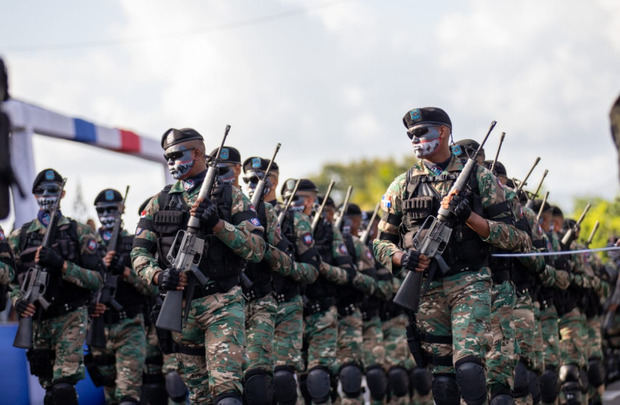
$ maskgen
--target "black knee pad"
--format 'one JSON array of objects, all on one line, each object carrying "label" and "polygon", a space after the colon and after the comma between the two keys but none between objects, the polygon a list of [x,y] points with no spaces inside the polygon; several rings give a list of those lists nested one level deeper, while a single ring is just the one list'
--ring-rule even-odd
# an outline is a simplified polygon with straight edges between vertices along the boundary
[{"label": "black knee pad", "polygon": [[390,391],[394,396],[399,397],[403,397],[409,395],[409,377],[406,369],[402,367],[396,366],[391,368],[388,372],[388,378]]},{"label": "black knee pad", "polygon": [[512,405],[514,404],[514,400],[512,396],[513,395],[505,394],[499,394],[495,396],[494,396],[489,403],[491,405]]},{"label": "black knee pad", "polygon": [[516,366],[514,370],[514,380],[513,395],[515,398],[519,398],[526,397],[529,393],[529,376],[528,369],[524,362],[519,361]]},{"label": "black knee pad", "polygon": [[436,405],[460,405],[460,391],[454,374],[434,374],[432,382],[432,388],[433,398]]},{"label": "black knee pad", "polygon": [[588,390],[589,385],[589,381],[587,369],[585,368],[580,368],[579,372],[580,380],[580,385],[582,393],[586,394]]},{"label": "black knee pad", "polygon": [[140,404],[145,405],[168,405],[168,395],[164,384],[152,383],[147,383],[142,385]]},{"label": "black knee pad", "polygon": [[26,356],[29,362],[31,374],[43,379],[51,380],[53,377],[53,365],[55,358],[55,351],[48,349],[31,349],[26,352]]},{"label": "black knee pad", "polygon": [[54,402],[54,400],[52,390],[51,388],[50,388],[46,390],[46,391],[43,402],[44,405],[55,405]]},{"label": "black knee pad", "polygon": [[578,366],[574,364],[565,364],[560,367],[559,374],[560,387],[566,399],[566,403],[569,405],[581,403],[582,397],[582,385],[581,387],[582,377],[581,372]]},{"label": "black knee pad", "polygon": [[325,367],[318,366],[311,369],[308,373],[306,379],[306,388],[310,397],[315,403],[319,404],[327,402],[330,397],[331,383],[330,378],[330,374]]},{"label": "black knee pad", "polygon": [[561,389],[564,395],[566,405],[580,405],[582,402],[582,395],[581,388],[578,382],[574,382],[570,381],[572,382],[567,382],[562,384]]},{"label": "black knee pad", "polygon": [[119,404],[120,405],[138,405],[138,403],[135,399],[131,398],[123,398]]},{"label": "black knee pad", "polygon": [[580,371],[578,366],[574,364],[565,364],[560,367],[559,374],[559,384],[563,385],[568,382],[574,382],[580,384]]},{"label": "black knee pad", "polygon": [[424,396],[431,392],[432,386],[432,375],[428,369],[420,367],[415,367],[411,373],[411,382],[414,389],[422,396]]},{"label": "black knee pad", "polygon": [[55,404],[72,405],[78,405],[77,393],[73,384],[62,382],[58,382],[51,387],[52,394],[53,400]]},{"label": "black knee pad", "polygon": [[554,403],[556,399],[559,392],[558,373],[552,368],[547,368],[543,373],[540,379],[541,398],[544,403]]},{"label": "black knee pad", "polygon": [[368,368],[366,372],[366,381],[372,400],[378,401],[382,401],[387,393],[388,383],[388,378],[386,373],[383,368],[379,365],[373,365]]},{"label": "black knee pad", "polygon": [[359,366],[353,363],[349,363],[341,367],[339,374],[339,378],[341,385],[343,393],[349,398],[357,398],[361,392],[362,375],[362,371]]},{"label": "black knee pad", "polygon": [[244,391],[245,403],[248,405],[271,405],[273,401],[273,379],[270,373],[262,369],[251,369],[246,372],[244,378]]},{"label": "black knee pad", "polygon": [[539,404],[541,396],[540,379],[537,373],[531,370],[528,370],[529,392],[531,394],[534,405]]},{"label": "black knee pad", "polygon": [[593,387],[597,387],[605,383],[605,368],[603,363],[600,358],[594,357],[589,359],[588,364],[588,379],[590,383]]},{"label": "black knee pad", "polygon": [[468,405],[480,405],[486,402],[487,389],[486,386],[486,377],[484,368],[478,358],[472,357],[467,357],[460,360],[455,364],[456,372],[456,380],[463,398]]},{"label": "black knee pad", "polygon": [[185,399],[187,395],[188,391],[186,386],[179,374],[175,371],[170,371],[165,376],[165,389],[169,397],[175,402],[179,402]]},{"label": "black knee pad", "polygon": [[214,403],[216,405],[244,405],[238,392],[233,391],[229,391],[224,393],[220,394],[215,398]]},{"label": "black knee pad", "polygon": [[295,379],[294,368],[287,366],[277,366],[274,370],[273,384],[274,390],[274,399],[276,403],[283,405],[294,405],[297,400],[297,384]]}]

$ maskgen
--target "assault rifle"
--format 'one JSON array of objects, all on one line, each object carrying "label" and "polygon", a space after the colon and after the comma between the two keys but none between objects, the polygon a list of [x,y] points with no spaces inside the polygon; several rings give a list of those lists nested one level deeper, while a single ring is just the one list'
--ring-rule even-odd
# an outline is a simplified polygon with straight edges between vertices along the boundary
[{"label": "assault rifle", "polygon": [[[450,211],[441,207],[438,211],[437,217],[431,216],[427,217],[423,224],[416,234],[413,240],[413,249],[432,260],[431,266],[438,266],[443,275],[449,271],[449,267],[441,255],[448,245],[452,232],[452,215]],[[415,313],[418,311],[420,297],[423,293],[422,286],[422,272],[411,270],[407,274],[395,296],[393,302]],[[475,157],[480,152],[497,122],[493,120],[487,134],[475,153],[468,160],[450,190],[449,195],[462,192],[466,187],[477,164]],[[424,290],[428,287],[431,277],[428,277]],[[429,270],[434,273],[435,268]]]},{"label": "assault rifle", "polygon": [[[188,317],[192,299],[196,285],[194,278],[202,286],[206,285],[209,280],[198,267],[203,254],[206,249],[205,240],[198,237],[198,232],[200,228],[200,220],[193,215],[188,219],[187,230],[179,230],[167,255],[167,259],[171,264],[172,271],[190,273],[186,296],[187,300],[184,314],[182,305],[183,299],[183,290],[171,290],[167,291],[159,314],[156,323],[156,327],[181,333],[183,320]],[[220,160],[220,153],[230,130],[230,125],[226,125],[224,136],[215,156],[210,162],[205,178],[199,191],[198,200],[203,200],[210,197],[215,181],[217,173],[217,165]]]},{"label": "assault rifle", "polygon": [[365,230],[362,233],[360,237],[361,242],[365,245],[366,245],[370,234],[370,231],[372,228],[373,223],[377,215],[380,205],[381,204],[377,203],[374,210],[372,215]]},{"label": "assault rifle", "polygon": [[561,241],[561,246],[563,250],[567,250],[570,248],[570,244],[576,239],[576,234],[580,225],[584,219],[590,208],[591,204],[588,202],[577,222],[568,230],[564,236]]},{"label": "assault rifle", "polygon": [[585,247],[588,248],[589,248],[595,235],[598,230],[600,224],[598,220],[595,223],[593,228],[586,242],[585,243]]},{"label": "assault rifle", "polygon": [[347,191],[340,211],[338,217],[335,222],[335,228],[340,229],[348,208],[349,202],[351,196],[352,190],[352,186],[347,187]]},{"label": "assault rifle", "polygon": [[[33,267],[29,268],[21,285],[22,299],[29,304],[32,303],[38,303],[43,310],[47,310],[51,304],[44,296],[46,292],[48,283],[48,270],[37,263]],[[30,349],[32,347],[33,321],[33,317],[19,317],[19,324],[13,344],[14,347]],[[55,230],[60,202],[66,181],[66,177],[62,182],[59,192],[58,197],[53,204],[51,211],[50,218],[41,246],[50,248],[52,236]]]},{"label": "assault rifle", "polygon": [[321,204],[319,208],[315,214],[312,221],[311,226],[312,233],[314,234],[315,229],[321,219],[322,214],[327,203],[329,196],[330,195],[332,190],[335,183],[335,181],[331,180],[329,184],[328,188]]},{"label": "assault rifle", "polygon": [[281,143],[277,143],[276,148],[266,170],[264,174],[262,179],[258,182],[251,200],[254,207],[257,209],[259,204],[263,197],[263,193],[266,181],[273,163],[278,152],[281,146]]},{"label": "assault rifle", "polygon": [[539,224],[540,219],[544,210],[544,208],[549,196],[549,191],[547,191],[543,199],[540,207],[536,217],[536,224]]},{"label": "assault rifle", "polygon": [[530,194],[529,198],[526,204],[526,207],[531,209],[533,206],[534,200],[537,198],[543,183],[548,173],[548,169],[544,169],[543,175],[536,189],[536,191],[532,194]]},{"label": "assault rifle", "polygon": [[281,226],[283,221],[290,206],[295,197],[297,191],[300,183],[302,179],[298,179],[296,182],[291,194],[289,198],[284,205],[284,206],[281,212],[279,213],[278,218],[278,226]]},{"label": "assault rifle", "polygon": [[[105,271],[103,275],[104,282],[102,287],[98,291],[95,298],[95,304],[100,303],[112,308],[119,312],[123,310],[122,305],[117,301],[115,297],[118,286],[119,275],[110,274],[109,271]],[[105,348],[106,344],[105,331],[105,324],[103,314],[91,320],[91,324],[86,337],[86,343],[91,346],[97,348]],[[117,251],[118,245],[118,241],[122,228],[122,215],[124,212],[126,200],[129,189],[128,184],[123,198],[119,215],[115,221],[111,236],[106,251],[108,252]]]},{"label": "assault rifle", "polygon": [[537,157],[535,161],[532,166],[523,180],[519,185],[516,191],[517,196],[518,195],[525,185],[531,174],[541,159],[540,157]]}]

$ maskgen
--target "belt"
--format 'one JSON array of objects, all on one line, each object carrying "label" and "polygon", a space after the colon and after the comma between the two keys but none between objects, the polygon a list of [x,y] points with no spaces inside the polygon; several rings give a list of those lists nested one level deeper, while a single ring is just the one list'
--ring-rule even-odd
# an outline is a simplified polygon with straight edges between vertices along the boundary
[{"label": "belt", "polygon": [[342,317],[351,315],[356,312],[357,308],[358,309],[357,305],[353,303],[348,303],[350,304],[341,305],[337,305],[338,312],[341,317],[342,315]]},{"label": "belt", "polygon": [[247,302],[252,301],[263,297],[272,292],[271,282],[269,281],[268,283],[262,284],[263,285],[254,283],[251,288],[243,291]]},{"label": "belt", "polygon": [[323,312],[328,310],[334,303],[333,299],[325,299],[323,300],[316,300],[308,301],[304,306],[304,315],[311,315],[319,312]]},{"label": "belt", "polygon": [[283,303],[291,300],[296,297],[300,295],[299,286],[294,286],[296,287],[282,292],[278,292],[274,291],[272,292],[273,296],[278,304],[282,304]]},{"label": "belt", "polygon": [[74,311],[81,307],[86,305],[86,300],[82,300],[74,302],[59,304],[55,304],[51,306],[48,310],[44,311],[42,315],[42,319],[48,319],[60,316]]},{"label": "belt", "polygon": [[103,315],[104,323],[107,324],[115,324],[125,319],[131,319],[138,315],[138,314],[142,313],[142,308],[124,308],[123,310],[119,311],[112,309],[107,310]]}]

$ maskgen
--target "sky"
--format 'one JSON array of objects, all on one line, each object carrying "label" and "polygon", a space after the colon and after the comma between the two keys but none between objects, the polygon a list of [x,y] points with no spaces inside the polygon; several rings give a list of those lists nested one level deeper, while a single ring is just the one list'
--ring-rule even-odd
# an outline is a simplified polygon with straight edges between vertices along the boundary
[{"label": "sky", "polygon": [[[620,91],[620,3],[614,0],[501,2],[489,0],[453,1],[301,1],[297,0],[157,1],[0,1],[4,21],[0,26],[0,54],[8,65],[11,97],[104,125],[131,129],[158,139],[170,127],[194,127],[205,136],[208,151],[216,147],[226,124],[232,125],[228,143],[239,148],[243,159],[252,155],[270,156],[277,142],[283,142],[278,159],[282,178],[316,174],[326,162],[348,162],[362,158],[414,156],[401,119],[410,108],[439,105],[452,117],[454,139],[482,139],[492,119],[499,123],[485,150],[492,159],[502,130],[507,133],[500,157],[510,176],[522,178],[538,155],[543,159],[531,178],[537,182],[545,168],[550,171],[545,184],[551,200],[571,212],[573,197],[591,195],[612,199],[618,192],[616,153],[610,137],[608,111]],[[161,189],[165,180],[160,166],[88,146],[37,136],[34,140],[36,169],[54,167],[69,178],[64,212],[72,216],[78,183],[90,216],[96,216],[91,204],[101,188],[131,185],[126,222],[130,229],[136,224],[138,204]]]}]

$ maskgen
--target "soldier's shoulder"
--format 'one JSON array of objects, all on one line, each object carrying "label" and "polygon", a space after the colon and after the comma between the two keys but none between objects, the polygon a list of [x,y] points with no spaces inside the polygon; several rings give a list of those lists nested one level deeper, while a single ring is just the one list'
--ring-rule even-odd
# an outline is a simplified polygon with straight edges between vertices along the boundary
[{"label": "soldier's shoulder", "polygon": [[74,219],[68,218],[69,220],[73,221],[76,225],[76,229],[78,236],[82,237],[87,236],[91,237],[92,238],[96,238],[96,231],[95,231],[88,225]]},{"label": "soldier's shoulder", "polygon": [[386,194],[391,195],[399,195],[403,193],[406,187],[407,175],[408,171],[402,173],[395,177],[388,187]]},{"label": "soldier's shoulder", "polygon": [[231,194],[233,209],[236,208],[239,210],[254,210],[250,200],[239,188],[235,186],[231,186]]}]

